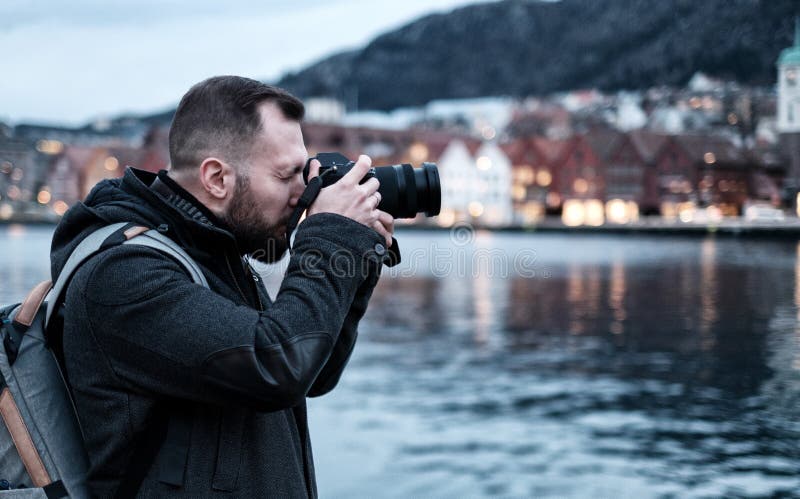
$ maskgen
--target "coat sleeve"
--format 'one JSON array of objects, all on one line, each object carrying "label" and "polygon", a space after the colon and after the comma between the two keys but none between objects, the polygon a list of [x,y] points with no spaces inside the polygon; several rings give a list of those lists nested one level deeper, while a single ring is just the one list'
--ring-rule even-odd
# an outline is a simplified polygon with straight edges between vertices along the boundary
[{"label": "coat sleeve", "polygon": [[360,286],[344,320],[343,326],[330,357],[309,391],[308,396],[315,397],[323,395],[331,391],[337,385],[340,378],[354,348],[358,333],[359,322],[366,311],[368,302],[380,275],[380,267],[374,271],[369,273],[366,280]]},{"label": "coat sleeve", "polygon": [[[356,326],[367,300],[356,300],[356,295],[381,261],[373,249],[382,239],[373,230],[334,214],[317,214],[305,220],[298,230],[287,273],[273,306],[263,312],[236,303],[213,291],[193,283],[178,264],[156,250],[130,245],[109,249],[85,264],[74,277],[66,298],[67,319],[85,324],[118,382],[129,389],[154,396],[165,396],[216,404],[236,403],[264,411],[281,410],[303,402],[338,344],[351,349]],[[339,344],[339,334],[343,330],[353,338]],[[361,304],[353,310],[354,301]]]}]

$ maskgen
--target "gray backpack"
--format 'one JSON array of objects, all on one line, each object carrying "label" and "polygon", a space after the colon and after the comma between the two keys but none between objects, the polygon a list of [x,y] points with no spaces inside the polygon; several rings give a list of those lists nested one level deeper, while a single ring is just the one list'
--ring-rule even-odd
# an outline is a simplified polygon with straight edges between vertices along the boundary
[{"label": "gray backpack", "polygon": [[[82,263],[102,250],[121,244],[143,245],[158,249],[178,261],[196,283],[208,287],[206,280],[196,263],[173,241],[157,231],[127,223],[117,223],[98,230],[83,240],[72,253],[54,286],[48,281],[38,284],[22,303],[1,308],[0,344],[0,499],[27,498],[90,497],[85,482],[89,461],[83,445],[83,436],[68,389],[61,371],[58,357],[61,349],[61,323],[50,320],[60,304],[71,277]],[[144,477],[148,462],[139,467],[142,476],[126,476],[118,496],[134,496]]]}]

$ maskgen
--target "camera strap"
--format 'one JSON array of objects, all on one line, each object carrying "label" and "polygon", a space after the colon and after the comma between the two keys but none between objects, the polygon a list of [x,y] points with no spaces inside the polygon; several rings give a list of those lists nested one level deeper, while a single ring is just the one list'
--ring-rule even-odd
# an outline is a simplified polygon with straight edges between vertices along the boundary
[{"label": "camera strap", "polygon": [[291,247],[291,236],[299,223],[303,214],[317,198],[321,190],[323,182],[321,176],[316,176],[308,181],[307,186],[298,200],[297,205],[292,214],[287,225],[286,234],[287,242]]}]

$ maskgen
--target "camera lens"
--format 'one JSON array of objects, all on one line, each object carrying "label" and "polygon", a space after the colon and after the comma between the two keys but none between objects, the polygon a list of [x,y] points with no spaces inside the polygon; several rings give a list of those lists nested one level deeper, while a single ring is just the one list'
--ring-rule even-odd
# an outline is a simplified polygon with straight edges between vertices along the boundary
[{"label": "camera lens", "polygon": [[396,218],[414,218],[420,212],[424,212],[428,217],[439,215],[441,204],[441,191],[438,170],[434,163],[423,163],[422,168],[415,168],[408,164],[374,167],[374,173],[380,182],[379,190],[381,197],[380,209],[389,213]]}]

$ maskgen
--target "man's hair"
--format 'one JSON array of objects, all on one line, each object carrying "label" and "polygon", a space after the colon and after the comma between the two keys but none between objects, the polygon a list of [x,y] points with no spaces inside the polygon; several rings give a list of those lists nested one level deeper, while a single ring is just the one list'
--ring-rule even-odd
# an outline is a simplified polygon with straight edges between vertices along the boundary
[{"label": "man's hair", "polygon": [[211,156],[217,156],[228,162],[239,163],[247,158],[255,138],[262,125],[257,105],[267,101],[275,103],[287,119],[302,121],[305,112],[304,106],[300,100],[284,90],[252,79],[235,76],[215,76],[196,84],[183,96],[173,119],[169,134],[169,148],[171,169],[181,170],[199,166],[204,159]]}]

